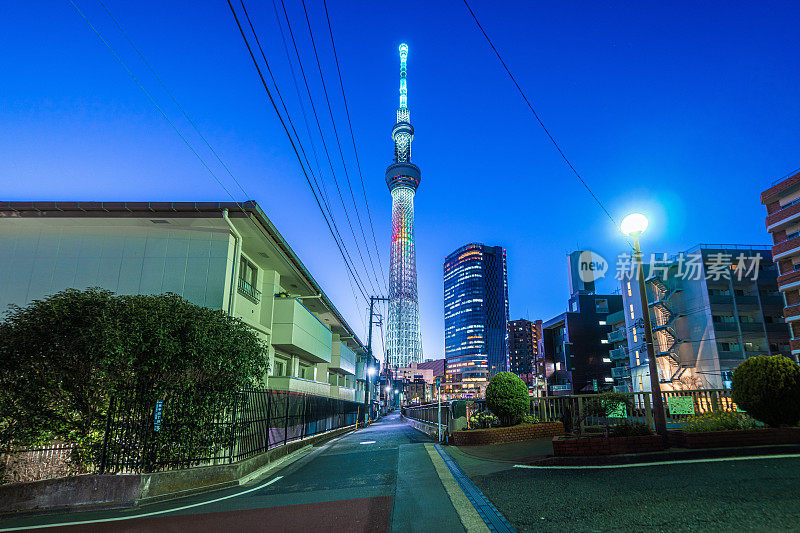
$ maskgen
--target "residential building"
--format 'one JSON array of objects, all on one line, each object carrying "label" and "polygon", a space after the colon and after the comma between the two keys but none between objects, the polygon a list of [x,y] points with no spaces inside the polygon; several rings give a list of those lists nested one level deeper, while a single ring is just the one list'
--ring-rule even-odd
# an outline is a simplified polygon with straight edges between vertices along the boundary
[{"label": "residential building", "polygon": [[418,368],[423,369],[429,369],[433,371],[433,378],[441,377],[443,381],[445,374],[445,367],[446,359],[442,358],[440,359],[430,360],[426,360],[426,361],[417,365]]},{"label": "residential building", "polygon": [[622,297],[618,295],[597,295],[580,292],[571,296],[568,303],[570,310],[543,323],[539,352],[544,353],[547,395],[556,395],[583,394],[611,390],[613,386],[612,368],[609,352],[610,347],[607,337],[612,328],[608,322],[608,316],[622,310]]},{"label": "residential building", "polygon": [[624,309],[608,315],[606,320],[611,329],[607,336],[607,341],[609,345],[609,357],[611,364],[611,373],[613,380],[613,384],[615,392],[632,392],[628,347],[627,330]]},{"label": "residential building", "polygon": [[444,264],[444,303],[446,376],[443,393],[452,398],[474,398],[482,396],[489,379],[497,373],[508,369],[507,333],[508,303],[506,255],[504,248],[472,243],[461,247],[446,257]]},{"label": "residential building", "polygon": [[544,358],[539,355],[539,340],[541,336],[542,320],[532,321],[524,319],[508,321],[508,344],[510,371],[520,376],[533,392],[542,392],[545,378]]},{"label": "residential building", "polygon": [[[789,329],[783,318],[784,301],[778,290],[778,274],[769,247],[725,244],[703,244],[668,258],[665,254],[653,254],[644,268],[648,303],[653,329],[654,343],[662,390],[712,388],[730,388],[733,369],[747,357],[774,354],[791,355]],[[644,343],[641,299],[636,278],[622,278],[621,283],[628,341],[629,364],[634,391],[650,391],[650,377],[646,347]]]},{"label": "residential building", "polygon": [[789,324],[790,342],[792,358],[797,361],[800,354],[800,169],[778,180],[768,189],[761,194],[761,202],[767,208],[766,227],[773,239],[772,257],[778,266],[777,284],[785,300],[784,320]]},{"label": "residential building", "polygon": [[350,401],[365,401],[367,383],[363,344],[279,232],[256,203],[54,202],[8,202],[0,204],[0,257],[3,275],[0,279],[0,308],[12,304],[21,305],[68,288],[102,287],[120,294],[142,294],[175,293],[195,304],[225,311],[247,323],[268,346],[269,375],[263,377],[265,387]]}]

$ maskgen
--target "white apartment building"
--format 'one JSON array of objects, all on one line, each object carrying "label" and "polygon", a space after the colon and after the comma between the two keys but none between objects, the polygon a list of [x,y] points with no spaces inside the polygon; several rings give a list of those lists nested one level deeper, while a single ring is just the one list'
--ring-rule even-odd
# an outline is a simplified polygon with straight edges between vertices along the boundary
[{"label": "white apartment building", "polygon": [[236,203],[62,202],[7,202],[0,204],[0,311],[10,304],[25,305],[34,300],[70,288],[102,287],[120,294],[155,294],[173,292],[196,304],[227,311],[247,322],[269,346],[270,375],[263,378],[268,388],[361,402],[365,402],[367,363],[364,346],[256,202]]}]

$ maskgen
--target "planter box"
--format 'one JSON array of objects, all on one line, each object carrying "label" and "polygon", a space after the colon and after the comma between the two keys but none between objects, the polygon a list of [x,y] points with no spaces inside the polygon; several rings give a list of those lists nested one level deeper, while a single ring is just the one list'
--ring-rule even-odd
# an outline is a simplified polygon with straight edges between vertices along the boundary
[{"label": "planter box", "polygon": [[585,456],[608,455],[651,452],[666,449],[667,445],[664,439],[657,435],[646,435],[642,436],[618,437],[593,436],[588,437],[554,437],[552,443],[555,456]]},{"label": "planter box", "polygon": [[521,425],[503,428],[480,429],[459,431],[453,431],[452,436],[453,444],[457,446],[471,446],[510,442],[528,440],[545,437],[551,437],[555,435],[563,435],[565,432],[562,422],[551,422],[531,425]]},{"label": "planter box", "polygon": [[691,433],[686,433],[682,431],[668,431],[668,438],[670,445],[693,449],[706,448],[738,447],[789,444],[800,444],[800,428],[765,428],[761,429],[718,431]]}]

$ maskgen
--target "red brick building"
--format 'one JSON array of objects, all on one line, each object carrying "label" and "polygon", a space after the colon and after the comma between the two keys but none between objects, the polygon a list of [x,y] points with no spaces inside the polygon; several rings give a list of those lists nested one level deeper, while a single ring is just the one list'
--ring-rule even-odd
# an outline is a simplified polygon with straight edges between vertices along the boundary
[{"label": "red brick building", "polygon": [[771,234],[773,241],[772,251],[773,259],[778,266],[778,289],[783,293],[785,301],[784,317],[789,326],[791,337],[790,343],[792,356],[796,361],[800,352],[800,168],[778,181],[761,194],[761,202],[767,208],[766,229]]}]

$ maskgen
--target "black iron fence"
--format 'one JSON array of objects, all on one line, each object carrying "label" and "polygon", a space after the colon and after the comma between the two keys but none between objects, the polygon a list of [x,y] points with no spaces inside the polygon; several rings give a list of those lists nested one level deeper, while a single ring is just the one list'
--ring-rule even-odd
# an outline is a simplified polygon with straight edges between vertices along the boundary
[{"label": "black iron fence", "polygon": [[336,399],[276,390],[246,390],[211,399],[201,398],[176,391],[129,390],[115,395],[110,405],[98,468],[99,472],[150,472],[206,465],[224,464],[250,458],[274,447],[321,433],[355,424],[362,414],[363,404]]}]

